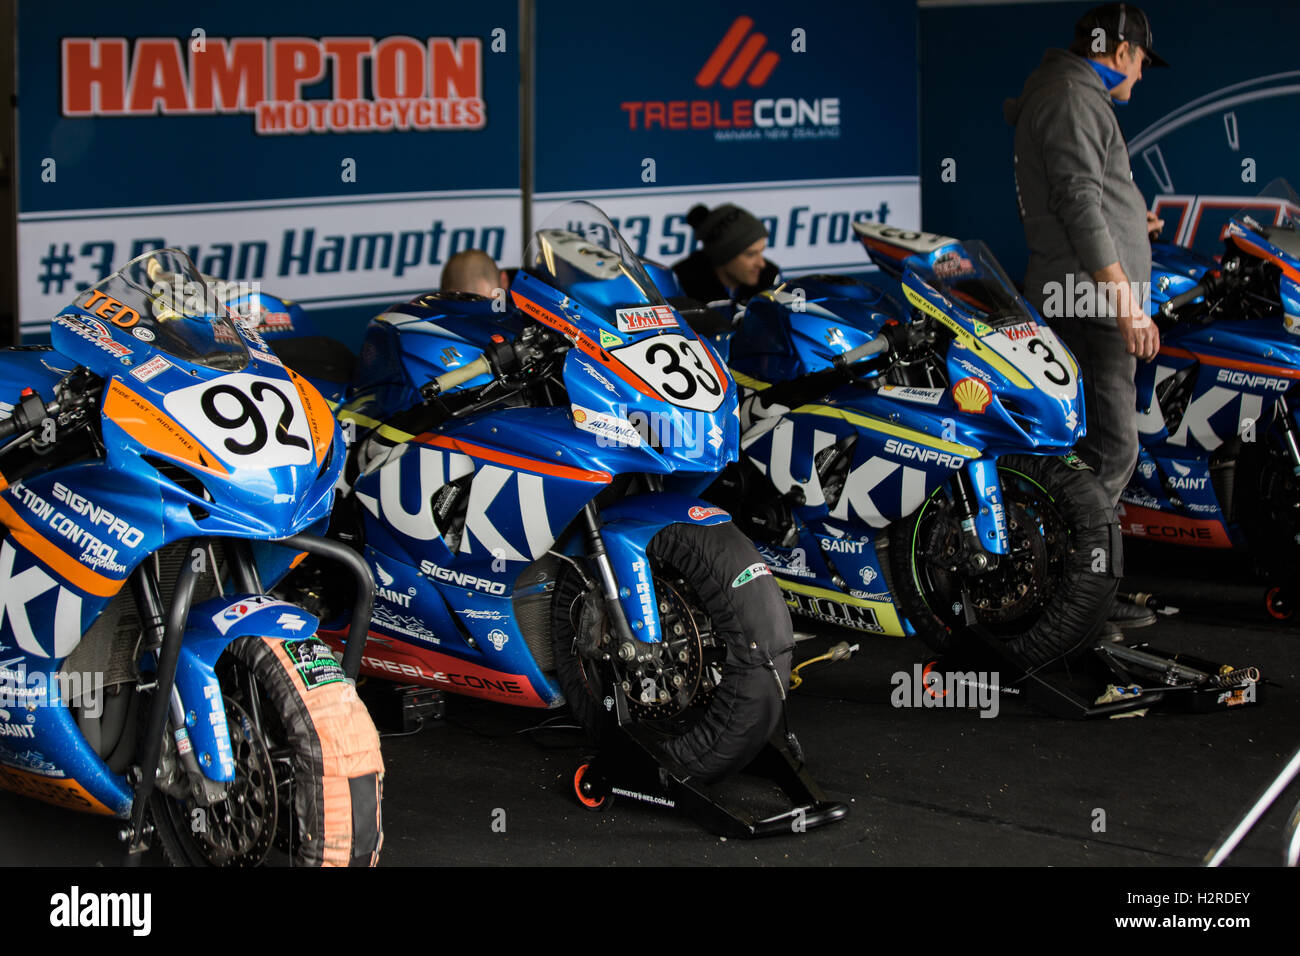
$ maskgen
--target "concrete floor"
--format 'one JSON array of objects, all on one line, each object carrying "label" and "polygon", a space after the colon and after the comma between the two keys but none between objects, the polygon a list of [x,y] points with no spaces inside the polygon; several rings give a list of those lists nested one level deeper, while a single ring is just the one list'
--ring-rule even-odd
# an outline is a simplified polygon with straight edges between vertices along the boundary
[{"label": "concrete floor", "polygon": [[[956,709],[899,709],[891,706],[891,675],[931,659],[919,641],[858,638],[862,650],[847,662],[810,667],[803,687],[792,695],[790,714],[813,775],[829,794],[851,806],[849,818],[828,828],[758,841],[724,840],[671,813],[622,800],[605,813],[586,812],[571,799],[571,776],[586,748],[578,731],[537,727],[545,719],[565,725],[566,717],[449,697],[446,720],[411,736],[386,736],[385,843],[382,865],[704,865],[1069,866],[1193,866],[1300,744],[1300,705],[1296,677],[1300,630],[1272,623],[1261,610],[1262,587],[1247,577],[1241,560],[1130,548],[1130,584],[1155,591],[1182,613],[1132,635],[1155,645],[1237,665],[1254,664],[1268,681],[1263,705],[1204,715],[1184,714],[1165,706],[1142,718],[1078,722],[1051,718],[1022,700],[1003,698],[995,720]],[[114,825],[0,793],[0,863],[111,866],[120,860]],[[1237,864],[1272,866],[1281,860],[1281,825],[1300,794],[1296,783],[1232,859]],[[825,630],[798,646],[801,661],[848,635]]]}]

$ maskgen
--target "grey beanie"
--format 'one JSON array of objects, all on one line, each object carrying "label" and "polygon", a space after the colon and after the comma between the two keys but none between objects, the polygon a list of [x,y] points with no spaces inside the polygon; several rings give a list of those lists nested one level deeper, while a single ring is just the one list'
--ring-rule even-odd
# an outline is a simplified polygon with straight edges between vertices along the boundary
[{"label": "grey beanie", "polygon": [[702,204],[695,205],[687,214],[686,219],[701,242],[706,256],[712,265],[720,266],[734,258],[759,239],[766,239],[768,235],[766,227],[748,211],[729,203],[725,203],[711,210]]}]

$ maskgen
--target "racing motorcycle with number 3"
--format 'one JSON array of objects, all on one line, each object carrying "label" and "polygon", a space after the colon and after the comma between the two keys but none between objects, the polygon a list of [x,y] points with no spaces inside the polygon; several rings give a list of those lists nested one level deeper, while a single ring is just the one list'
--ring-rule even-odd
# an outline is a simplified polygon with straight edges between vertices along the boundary
[{"label": "racing motorcycle with number 3", "polygon": [[958,628],[980,624],[1025,668],[1046,665],[1081,646],[1106,614],[1117,585],[1115,518],[1094,475],[1070,450],[1085,426],[1078,371],[1073,357],[1022,298],[984,244],[867,223],[853,224],[874,263],[898,282],[910,309],[877,287],[841,276],[806,276],[749,300],[730,338],[728,365],[746,392],[741,408],[741,461],[727,470],[707,496],[733,513],[771,567],[793,613],[870,633],[919,636],[937,650],[949,649]]},{"label": "racing motorcycle with number 3", "polygon": [[374,594],[365,569],[348,550],[311,532],[324,531],[345,452],[328,406],[316,391],[283,366],[215,297],[183,252],[166,250],[145,253],[77,296],[51,323],[51,345],[0,350],[0,786],[46,802],[130,821],[121,833],[135,854],[156,836],[171,863],[200,865],[373,865],[382,841],[380,808],[383,768],[376,731],[346,671],[360,660],[364,623],[343,666],[315,635],[317,622],[308,612],[264,592],[307,552],[349,564],[358,606],[365,608]]},{"label": "racing motorcycle with number 3", "polygon": [[1223,235],[1224,251],[1218,262],[1171,243],[1154,242],[1151,311],[1161,328],[1161,349],[1154,361],[1137,366],[1138,427],[1141,445],[1136,469],[1121,498],[1121,522],[1126,535],[1217,550],[1245,545],[1271,585],[1265,596],[1266,611],[1281,621],[1294,617],[1300,554],[1300,348],[1300,198],[1285,180],[1275,180],[1231,217]]},{"label": "racing motorcycle with number 3", "polygon": [[[782,711],[794,643],[789,617],[769,569],[725,513],[697,496],[738,449],[737,389],[717,355],[669,306],[613,225],[592,205],[563,206],[534,234],[510,291],[514,309],[505,314],[478,296],[434,293],[388,310],[369,324],[350,398],[338,418],[356,437],[332,533],[362,551],[379,585],[362,671],[373,676],[526,707],[568,706],[593,736],[630,721],[647,730],[672,764],[704,783],[742,770],[772,735]],[[345,612],[327,575],[309,563],[290,582],[328,618]],[[581,769],[573,784],[583,799]]]}]

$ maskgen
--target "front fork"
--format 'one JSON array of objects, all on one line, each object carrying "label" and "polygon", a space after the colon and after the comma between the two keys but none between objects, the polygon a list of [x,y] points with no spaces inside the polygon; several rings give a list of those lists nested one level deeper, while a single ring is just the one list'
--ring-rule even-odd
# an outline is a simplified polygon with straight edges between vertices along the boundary
[{"label": "front fork", "polygon": [[1283,437],[1290,457],[1294,473],[1300,477],[1300,430],[1293,416],[1291,408],[1286,396],[1282,395],[1278,399],[1278,404],[1281,415]]},{"label": "front fork", "polygon": [[1003,496],[996,458],[972,460],[953,476],[953,502],[962,531],[963,550],[967,566],[975,574],[996,568],[1001,556],[1009,554],[1009,543]]}]

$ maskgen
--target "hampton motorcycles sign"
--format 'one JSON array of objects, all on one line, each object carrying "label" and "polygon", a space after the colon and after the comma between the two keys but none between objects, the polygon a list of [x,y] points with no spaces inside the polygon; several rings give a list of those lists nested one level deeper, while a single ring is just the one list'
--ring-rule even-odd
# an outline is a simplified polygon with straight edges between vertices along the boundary
[{"label": "hampton motorcycles sign", "polygon": [[19,21],[19,308],[26,337],[43,334],[51,318],[80,291],[148,249],[177,245],[191,255],[200,270],[225,280],[258,282],[266,291],[302,302],[315,315],[342,308],[321,330],[343,337],[363,327],[368,310],[437,287],[445,261],[461,249],[480,248],[510,264],[520,251],[518,7],[512,0],[480,0],[469,9],[373,11],[339,0],[316,0],[306,21],[300,10],[259,0],[233,0],[192,9],[150,0],[115,8],[76,0],[57,5],[21,0]]},{"label": "hampton motorcycles sign", "polygon": [[[436,36],[420,40],[410,36],[360,37],[193,37],[185,47],[177,37],[64,37],[60,47],[62,115],[66,117],[189,116],[234,113],[252,114],[257,134],[479,129],[487,125],[482,73],[483,41],[475,36]],[[305,98],[303,88],[326,82],[327,96]]]}]

